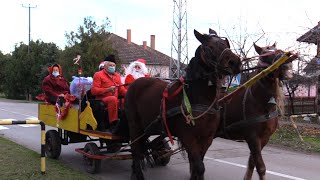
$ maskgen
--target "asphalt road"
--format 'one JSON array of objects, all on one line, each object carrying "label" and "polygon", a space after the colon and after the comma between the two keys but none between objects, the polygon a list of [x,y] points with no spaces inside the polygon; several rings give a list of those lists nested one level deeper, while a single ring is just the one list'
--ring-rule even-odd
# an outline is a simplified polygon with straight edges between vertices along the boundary
[{"label": "asphalt road", "polygon": [[[287,180],[291,179],[298,180],[320,180],[320,155],[315,155],[289,151],[267,146],[263,151],[263,156],[267,169],[267,180]],[[205,157],[205,167],[206,165],[205,179],[210,180],[239,180],[243,178],[249,153],[246,143],[230,141],[218,138],[214,140]],[[39,153],[40,154],[40,125],[8,125],[4,126],[0,125],[0,135],[5,137]],[[172,156],[170,162],[166,167],[148,168],[144,171],[146,179],[161,180],[185,180],[189,179],[189,163],[180,153]],[[9,101],[0,99],[0,120],[7,119],[23,120],[37,116],[37,104],[29,103],[25,103],[18,101]],[[102,172],[95,175],[96,179],[112,179],[127,180],[130,176],[131,160],[106,160],[102,162]],[[62,152],[59,160],[81,171],[85,171],[84,162],[81,155],[75,152],[75,148],[84,147],[85,143],[78,143],[62,147]],[[259,179],[255,172],[253,179]],[[47,126],[47,129],[52,128]]]}]

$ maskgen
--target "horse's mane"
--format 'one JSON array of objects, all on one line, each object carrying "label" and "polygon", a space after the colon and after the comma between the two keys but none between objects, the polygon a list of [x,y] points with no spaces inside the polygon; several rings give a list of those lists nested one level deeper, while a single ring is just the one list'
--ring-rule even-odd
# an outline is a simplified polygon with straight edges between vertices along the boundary
[{"label": "horse's mane", "polygon": [[186,69],[186,79],[189,80],[197,80],[202,79],[210,73],[217,73],[217,69],[216,68],[213,70],[208,68],[201,59],[201,45],[199,45],[195,52],[195,56],[191,59]]},{"label": "horse's mane", "polygon": [[276,81],[276,97],[277,97],[276,99],[277,107],[280,112],[280,116],[283,117],[285,113],[284,99],[285,99],[284,93],[282,87],[281,81],[278,78]]}]

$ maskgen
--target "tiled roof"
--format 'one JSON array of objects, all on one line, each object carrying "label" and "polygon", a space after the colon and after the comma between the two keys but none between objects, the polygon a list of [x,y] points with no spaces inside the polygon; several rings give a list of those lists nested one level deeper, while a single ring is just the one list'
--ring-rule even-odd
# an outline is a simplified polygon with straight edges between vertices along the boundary
[{"label": "tiled roof", "polygon": [[298,38],[297,41],[301,42],[312,43],[317,45],[317,39],[320,33],[320,20],[318,24],[319,25],[317,25],[313,28]]},{"label": "tiled roof", "polygon": [[319,66],[318,63],[318,58],[315,57],[312,59],[311,60],[303,70],[305,72],[308,74],[309,73],[314,73],[319,69],[318,66]]},{"label": "tiled roof", "polygon": [[113,48],[117,51],[119,59],[121,59],[122,64],[128,64],[140,58],[145,59],[147,65],[158,65],[169,66],[171,57],[168,56],[160,52],[149,47],[144,48],[143,45],[139,45],[132,42],[129,44],[126,39],[123,38],[115,34],[111,33],[109,37],[109,39],[112,43]]}]

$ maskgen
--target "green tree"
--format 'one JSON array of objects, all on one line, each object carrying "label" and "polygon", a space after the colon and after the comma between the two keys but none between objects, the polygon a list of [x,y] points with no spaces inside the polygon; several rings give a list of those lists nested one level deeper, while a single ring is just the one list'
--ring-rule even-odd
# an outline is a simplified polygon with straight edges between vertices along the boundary
[{"label": "green tree", "polygon": [[107,30],[108,27],[110,27],[110,22],[107,17],[102,25],[97,25],[95,21],[90,17],[85,17],[84,20],[84,24],[79,26],[77,32],[72,31],[65,34],[68,43],[60,57],[59,62],[64,68],[64,77],[70,80],[72,75],[77,75],[78,66],[74,65],[73,58],[75,58],[77,54],[81,55],[82,68],[84,76],[93,76],[94,73],[97,72],[99,63],[104,59],[104,57],[110,54],[115,54],[117,57],[117,53],[112,49],[112,45],[108,38],[110,34]]},{"label": "green tree", "polygon": [[7,63],[11,57],[11,55],[9,54],[5,54],[7,55],[3,54],[0,50],[0,83],[1,81],[0,86],[0,93],[2,94],[4,92],[4,88],[5,76],[6,76],[5,71],[5,67]]},{"label": "green tree", "polygon": [[43,79],[47,74],[47,67],[52,64],[58,59],[60,50],[58,48],[54,43],[45,43],[41,41],[37,40],[36,42],[32,41],[30,43],[30,53],[28,56],[28,46],[22,43],[16,45],[11,57],[6,63],[5,68],[5,83],[4,89],[5,95],[9,98],[20,99],[24,97],[28,100],[29,95],[35,96],[42,92],[41,88],[41,84]]}]

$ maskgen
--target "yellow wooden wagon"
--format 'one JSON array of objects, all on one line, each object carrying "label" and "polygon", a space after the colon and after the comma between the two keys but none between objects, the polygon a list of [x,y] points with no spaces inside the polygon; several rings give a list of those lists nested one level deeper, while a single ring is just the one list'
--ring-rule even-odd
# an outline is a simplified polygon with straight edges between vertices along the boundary
[{"label": "yellow wooden wagon", "polygon": [[[88,142],[84,148],[78,148],[74,150],[83,155],[86,162],[86,170],[90,173],[96,173],[100,171],[101,165],[101,160],[108,159],[115,159],[120,160],[131,159],[131,155],[129,143],[128,141],[107,131],[100,131],[98,128],[99,119],[96,118],[90,105],[90,100],[89,100],[82,110],[84,111],[78,110],[81,108],[73,107],[67,110],[69,111],[64,118],[60,120],[57,117],[58,113],[63,113],[67,109],[64,107],[59,107],[59,111],[57,111],[56,105],[42,103],[38,105],[38,119],[42,121],[46,125],[55,128],[46,132],[46,144],[45,151],[47,156],[54,159],[60,158],[61,150],[61,145],[66,145],[73,143]],[[166,142],[159,151],[150,150],[150,155],[153,159],[156,165],[164,166],[170,162],[170,156],[158,158],[165,152],[167,152],[169,148]],[[94,141],[100,141],[100,146],[93,142]],[[94,99],[91,103],[96,103]]]}]

